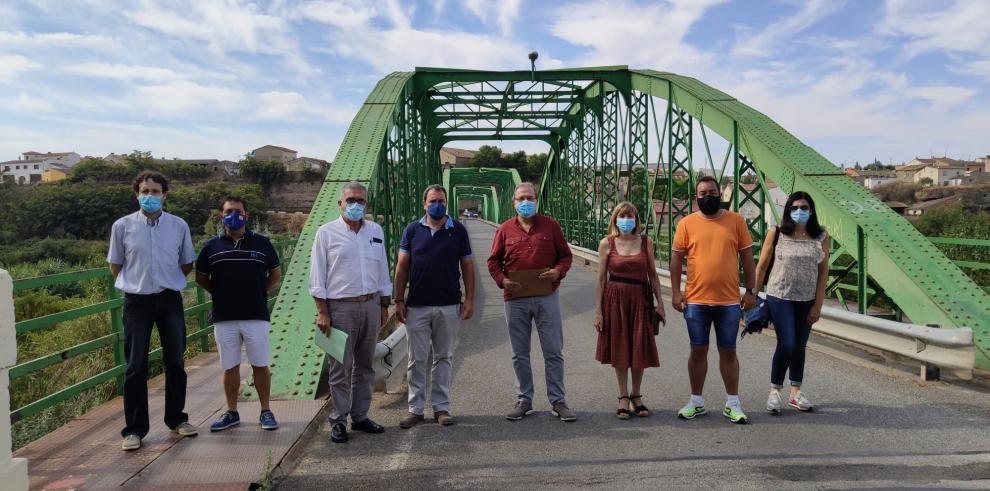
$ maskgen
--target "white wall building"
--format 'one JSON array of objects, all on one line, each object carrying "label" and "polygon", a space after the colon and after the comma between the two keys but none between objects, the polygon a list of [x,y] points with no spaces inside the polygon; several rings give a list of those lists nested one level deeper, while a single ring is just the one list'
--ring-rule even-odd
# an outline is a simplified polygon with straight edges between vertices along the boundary
[{"label": "white wall building", "polygon": [[47,153],[33,152],[23,153],[19,159],[0,163],[0,174],[5,182],[12,181],[21,184],[29,184],[42,181],[42,177],[45,171],[52,169],[55,164],[69,168],[75,165],[81,160],[81,156],[75,152]]}]

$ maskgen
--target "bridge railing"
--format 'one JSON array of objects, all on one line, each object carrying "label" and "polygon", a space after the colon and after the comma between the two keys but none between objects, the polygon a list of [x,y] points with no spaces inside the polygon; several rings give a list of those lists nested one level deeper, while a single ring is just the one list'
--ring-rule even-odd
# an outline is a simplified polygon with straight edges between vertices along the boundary
[{"label": "bridge railing", "polygon": [[974,239],[951,237],[929,237],[929,240],[933,243],[957,265],[961,268],[983,289],[990,292],[990,240]]},{"label": "bridge railing", "polygon": [[[63,372],[76,365],[96,367],[97,373],[28,402],[18,401],[19,406],[11,410],[11,422],[15,423],[32,416],[112,380],[116,380],[116,394],[122,394],[125,367],[123,325],[123,294],[114,287],[114,279],[108,267],[103,267],[23,279],[13,280],[13,295],[45,288],[71,286],[83,287],[83,283],[94,283],[105,290],[104,299],[100,301],[68,310],[15,321],[15,329],[17,336],[50,328],[71,321],[109,314],[109,333],[31,359],[21,360],[9,370],[13,390],[17,380],[36,375],[43,370],[58,366],[62,367],[62,372],[52,373],[54,379],[65,376]],[[191,329],[187,328],[186,346],[198,341],[200,351],[209,351],[212,327],[207,317],[212,305],[205,290],[191,279],[183,292],[185,318],[196,317]],[[283,263],[291,256],[295,239],[272,241]],[[113,364],[108,369],[97,352],[107,348],[113,348]],[[149,360],[156,360],[162,357],[161,347],[150,351]],[[273,296],[268,302],[270,308],[274,300]]]}]

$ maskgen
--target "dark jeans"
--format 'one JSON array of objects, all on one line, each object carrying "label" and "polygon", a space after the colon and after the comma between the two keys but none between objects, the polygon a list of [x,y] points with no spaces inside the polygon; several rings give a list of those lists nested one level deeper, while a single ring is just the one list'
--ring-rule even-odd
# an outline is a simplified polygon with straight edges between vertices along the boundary
[{"label": "dark jeans", "polygon": [[815,301],[796,301],[786,300],[768,295],[766,301],[775,330],[777,342],[776,349],[772,359],[771,376],[771,387],[782,388],[785,374],[789,368],[791,385],[799,387],[802,383],[805,360],[806,345],[810,336],[812,326],[807,323],[807,317]]},{"label": "dark jeans", "polygon": [[185,324],[181,294],[169,289],[157,294],[145,295],[126,294],[123,307],[124,349],[126,364],[124,387],[124,409],[126,425],[121,432],[122,436],[133,434],[143,438],[149,432],[149,418],[147,382],[149,367],[149,350],[152,327],[157,325],[163,352],[166,385],[164,421],[170,429],[189,419],[184,411],[187,377],[184,368],[185,334]]}]

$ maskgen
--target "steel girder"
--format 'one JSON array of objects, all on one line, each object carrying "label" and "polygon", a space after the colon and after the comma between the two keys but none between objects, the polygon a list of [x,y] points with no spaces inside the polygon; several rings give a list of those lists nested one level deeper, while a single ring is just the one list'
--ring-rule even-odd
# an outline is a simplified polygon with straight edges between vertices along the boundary
[{"label": "steel girder", "polygon": [[[413,72],[396,72],[381,80],[356,115],[344,139],[297,244],[298,252],[289,262],[272,317],[273,397],[278,398],[313,398],[326,356],[313,345],[315,309],[308,293],[309,249],[318,226],[339,216],[337,201],[341,185],[355,179],[370,187],[371,212],[383,225],[389,250],[394,252],[403,226],[421,214],[421,192],[426,185],[442,181],[438,153],[442,144],[461,139],[535,139],[551,144],[550,158],[541,183],[541,208],[562,222],[570,240],[593,247],[592,241],[604,234],[605,219],[618,200],[637,199],[641,179],[652,196],[663,196],[667,214],[646,216],[659,250],[666,252],[677,218],[691,212],[696,121],[707,148],[706,128],[728,141],[734,180],[732,202],[733,208],[758,207],[765,199],[771,178],[783,191],[805,190],[815,198],[821,219],[837,243],[834,256],[848,258],[834,263],[833,274],[854,276],[856,296],[862,310],[877,297],[887,297],[916,323],[972,327],[979,352],[977,366],[990,369],[990,297],[908,223],[844,175],[842,171],[765,116],[724,93],[691,78],[668,73],[622,67],[601,67],[571,70],[496,72],[421,68]],[[518,174],[497,176],[490,171],[463,169],[477,173],[470,182],[448,175],[442,179],[449,190],[452,184],[498,186],[499,222],[511,216],[511,193],[500,192],[519,183]],[[765,214],[747,220],[755,239],[765,234]],[[758,189],[742,187],[739,182],[744,175],[755,175]],[[650,156],[649,132],[656,133],[660,155]],[[651,180],[635,170],[648,163],[656,166]],[[666,100],[664,118],[657,118],[653,100]],[[653,112],[652,120],[644,115],[646,106]],[[842,289],[837,278],[829,286]]]},{"label": "steel girder", "polygon": [[443,171],[443,186],[448,189],[455,189],[461,186],[472,186],[495,187],[498,213],[498,220],[492,220],[500,223],[510,218],[514,213],[514,208],[512,200],[512,194],[515,188],[521,181],[518,173],[515,169],[469,168],[452,168]]},{"label": "steel girder", "polygon": [[484,207],[481,214],[486,220],[497,222],[503,221],[499,208],[499,199],[498,192],[495,186],[455,185],[450,191],[452,199],[449,204],[453,204],[454,207],[458,207],[457,211],[460,212],[459,207],[459,202],[468,196],[477,197],[484,197],[481,201]]}]

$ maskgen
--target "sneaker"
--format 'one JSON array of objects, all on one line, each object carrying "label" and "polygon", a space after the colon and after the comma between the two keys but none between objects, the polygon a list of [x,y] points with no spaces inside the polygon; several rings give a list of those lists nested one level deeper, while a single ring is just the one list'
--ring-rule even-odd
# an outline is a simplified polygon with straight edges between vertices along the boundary
[{"label": "sneaker", "polygon": [[438,411],[434,413],[434,418],[436,422],[442,426],[449,426],[455,424],[455,421],[452,415],[447,411]]},{"label": "sneaker", "polygon": [[731,422],[735,424],[746,424],[748,421],[746,414],[742,410],[740,406],[726,405],[723,411],[723,415],[730,419]]},{"label": "sneaker", "polygon": [[789,400],[788,405],[800,411],[804,412],[808,412],[813,411],[813,406],[811,402],[804,396],[803,392],[798,392],[797,396],[792,396]]},{"label": "sneaker", "polygon": [[553,404],[551,414],[554,416],[558,417],[561,421],[570,422],[576,421],[577,417],[575,413],[568,407],[565,401],[561,400]]},{"label": "sneaker", "polygon": [[782,402],[781,397],[779,391],[771,391],[768,397],[767,402],[766,409],[768,413],[776,415],[780,413],[782,406]]},{"label": "sneaker", "polygon": [[[240,424],[239,412],[227,410],[210,426],[210,432],[216,432],[224,430]],[[174,430],[177,431],[178,427]]]},{"label": "sneaker", "polygon": [[506,415],[506,419],[514,421],[523,419],[524,417],[533,413],[532,405],[530,401],[523,399],[519,399],[514,406],[513,410]]},{"label": "sneaker", "polygon": [[122,450],[127,451],[132,451],[136,450],[140,448],[142,444],[142,439],[137,435],[131,434],[124,437],[121,446]]},{"label": "sneaker", "polygon": [[182,422],[174,428],[172,428],[172,431],[184,437],[190,437],[198,435],[198,431],[196,427],[191,424],[187,422]]},{"label": "sneaker", "polygon": [[261,428],[265,430],[273,430],[278,429],[279,425],[273,414],[271,410],[263,410],[260,414],[260,420]]},{"label": "sneaker", "polygon": [[408,413],[405,418],[402,419],[399,424],[400,428],[405,429],[409,429],[418,424],[424,420],[424,416],[420,414]]},{"label": "sneaker", "polygon": [[679,419],[688,420],[694,419],[695,417],[700,416],[706,414],[706,410],[704,406],[696,406],[689,402],[677,412],[677,416]]}]

